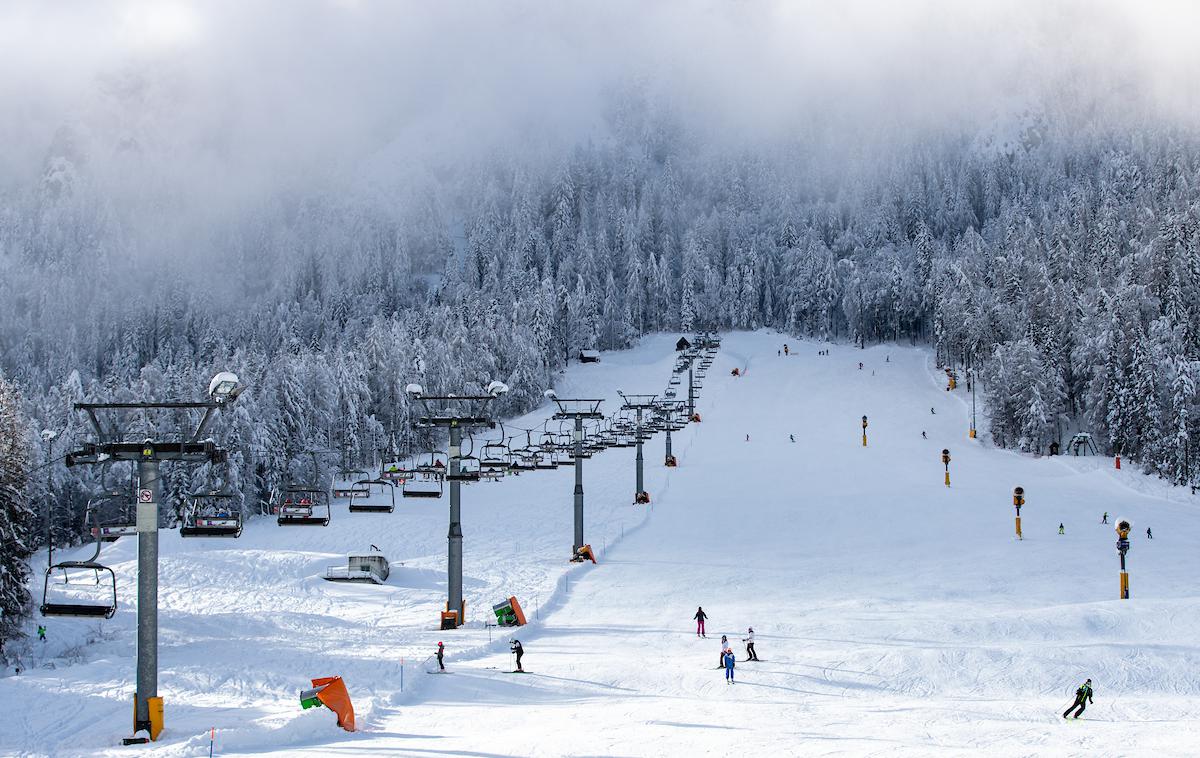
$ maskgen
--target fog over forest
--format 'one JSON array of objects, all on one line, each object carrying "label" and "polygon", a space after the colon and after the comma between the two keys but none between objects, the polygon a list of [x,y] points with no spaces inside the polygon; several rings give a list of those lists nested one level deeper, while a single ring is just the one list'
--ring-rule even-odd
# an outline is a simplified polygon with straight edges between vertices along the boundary
[{"label": "fog over forest", "polygon": [[[59,452],[87,438],[72,402],[197,396],[216,369],[236,370],[250,388],[219,429],[233,456],[228,470],[168,469],[171,497],[221,478],[254,507],[305,464],[305,448],[333,449],[323,472],[429,446],[412,432],[405,384],[457,391],[499,378],[511,386],[503,412],[528,411],[578,350],[624,348],[649,331],[775,327],[795,335],[864,343],[901,339],[933,346],[942,361],[977,371],[991,443],[1037,453],[1077,430],[1090,431],[1099,446],[1180,483],[1197,481],[1200,353],[1200,46],[1200,7],[1188,2],[502,2],[12,2],[0,10],[0,374],[18,390],[31,467],[46,458],[39,431],[57,430]],[[71,541],[99,473],[56,466],[23,484],[31,496],[61,501],[56,540]]]}]

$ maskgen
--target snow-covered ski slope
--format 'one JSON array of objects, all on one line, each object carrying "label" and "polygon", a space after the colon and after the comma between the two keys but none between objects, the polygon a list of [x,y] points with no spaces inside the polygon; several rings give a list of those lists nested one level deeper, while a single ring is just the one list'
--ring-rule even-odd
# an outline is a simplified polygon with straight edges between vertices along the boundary
[{"label": "snow-covered ski slope", "polygon": [[[393,515],[350,515],[339,505],[327,528],[280,528],[267,521],[252,523],[239,541],[163,539],[160,694],[166,699],[167,731],[154,747],[114,748],[127,733],[134,670],[133,539],[104,548],[121,577],[122,611],[110,622],[52,621],[45,653],[35,647],[26,673],[0,681],[0,754],[196,756],[208,750],[208,727],[216,726],[219,755],[619,755],[1024,754],[1194,755],[1200,742],[1198,500],[1103,459],[1035,459],[989,448],[967,438],[965,392],[947,393],[926,351],[889,345],[867,349],[801,343],[762,332],[727,335],[701,394],[702,421],[675,435],[678,470],[662,467],[662,434],[646,446],[649,509],[632,505],[634,449],[605,451],[586,463],[587,538],[600,553],[597,567],[570,565],[572,472],[567,468],[465,487],[463,517],[468,628],[442,633],[432,629],[444,598],[446,501],[401,501]],[[670,373],[673,337],[662,336],[588,366],[573,367],[558,387],[560,395],[597,394],[615,406],[615,391],[661,391]],[[343,733],[324,708],[301,713],[296,696],[310,677],[342,674],[358,711],[359,733]],[[397,564],[384,587],[330,584],[319,579],[325,566],[376,543]],[[517,594],[534,623],[516,632],[525,647],[526,676],[512,676],[507,631],[483,628],[490,604]],[[1099,524],[1104,511],[1134,520],[1130,601],[1119,601],[1114,527]],[[1079,723],[1060,716],[1085,676],[1094,679],[1096,700]],[[728,687],[717,667],[721,633],[735,642],[737,684]],[[440,638],[447,643],[448,675],[426,674],[424,661]],[[1014,538],[1011,492],[1024,486],[1023,542]],[[752,625],[760,663],[743,662],[742,638]],[[708,639],[697,639],[692,618],[698,604],[709,614]],[[940,450],[950,448],[952,487],[943,486]],[[869,447],[860,445],[863,414],[869,415]],[[793,356],[775,355],[785,340]]]}]

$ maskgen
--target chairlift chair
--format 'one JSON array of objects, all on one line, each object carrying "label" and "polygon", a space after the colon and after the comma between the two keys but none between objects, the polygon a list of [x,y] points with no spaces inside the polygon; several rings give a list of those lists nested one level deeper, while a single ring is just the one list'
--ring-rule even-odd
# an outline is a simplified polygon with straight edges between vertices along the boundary
[{"label": "chairlift chair", "polygon": [[446,479],[451,481],[470,482],[480,481],[482,472],[482,465],[480,459],[472,455],[460,456],[458,460],[458,474],[456,475],[447,472]]},{"label": "chairlift chair", "polygon": [[368,472],[361,470],[351,470],[339,472],[339,478],[334,484],[332,491],[333,498],[338,499],[347,499],[357,495],[364,498],[369,493],[364,491],[360,488],[356,489],[356,483],[370,478]]},{"label": "chairlift chair", "polygon": [[111,489],[89,500],[85,514],[85,523],[91,522],[91,536],[106,542],[111,542],[123,536],[136,534],[136,505],[131,491],[126,491],[119,489]]},{"label": "chairlift chair", "polygon": [[[96,534],[95,551],[89,559],[81,561],[61,561],[48,567],[45,571],[42,600],[39,610],[44,617],[74,617],[100,619],[111,619],[115,613],[117,606],[116,576],[112,569],[98,562],[101,546],[101,540],[98,529],[92,533]],[[102,603],[96,598],[85,600],[74,593],[66,594],[66,588],[70,585],[69,574],[71,570],[93,571],[96,586],[100,586],[102,572],[107,575],[103,585],[111,588],[111,599],[106,591]],[[56,588],[54,598],[51,594],[52,579],[55,570],[62,571],[63,582],[52,583]],[[97,520],[93,512],[93,524]]]},{"label": "chairlift chair", "polygon": [[325,490],[303,485],[288,485],[277,497],[275,508],[277,516],[277,524],[281,526],[327,526],[330,520],[330,506],[328,494]]},{"label": "chairlift chair", "polygon": [[395,487],[391,481],[382,479],[362,480],[355,483],[357,487],[365,488],[368,494],[364,496],[356,495],[351,497],[348,509],[350,513],[393,513],[395,505]]},{"label": "chairlift chair", "polygon": [[195,493],[189,496],[186,502],[183,521],[180,527],[180,536],[186,538],[191,537],[236,538],[241,535],[243,527],[242,512],[236,495],[225,491],[215,490]]},{"label": "chairlift chair", "polygon": [[443,492],[444,482],[444,470],[432,465],[423,465],[418,467],[414,475],[404,482],[402,493],[404,497],[440,498]]},{"label": "chairlift chair", "polygon": [[480,456],[480,469],[482,474],[502,474],[506,472],[510,463],[508,446],[499,442],[489,442],[483,446]]}]

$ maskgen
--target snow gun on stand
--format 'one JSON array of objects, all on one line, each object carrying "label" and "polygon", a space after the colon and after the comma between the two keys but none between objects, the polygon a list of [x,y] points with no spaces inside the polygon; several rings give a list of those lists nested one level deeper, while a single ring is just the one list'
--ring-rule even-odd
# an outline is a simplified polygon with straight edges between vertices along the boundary
[{"label": "snow gun on stand", "polygon": [[526,624],[526,619],[522,609],[514,595],[503,602],[493,606],[493,610],[496,617],[498,626],[507,627],[520,626]]},{"label": "snow gun on stand", "polygon": [[1130,547],[1128,536],[1132,528],[1132,522],[1126,519],[1118,519],[1116,526],[1118,537],[1116,545],[1120,559],[1120,599],[1130,599],[1128,574],[1126,568],[1126,555]]},{"label": "snow gun on stand", "polygon": [[941,458],[945,468],[945,472],[944,483],[946,487],[950,486],[949,464],[951,460],[949,449],[943,449]]},{"label": "snow gun on stand", "polygon": [[313,687],[300,693],[300,704],[305,711],[310,708],[326,706],[337,715],[337,724],[345,730],[351,732],[355,731],[355,719],[353,707],[342,677],[330,677],[316,678],[311,680]]},{"label": "snow gun on stand", "polygon": [[1021,524],[1020,509],[1025,503],[1023,487],[1017,486],[1013,492],[1013,502],[1016,510],[1015,525],[1016,536],[1019,540],[1023,539]]},{"label": "snow gun on stand", "polygon": [[575,556],[570,561],[580,563],[590,559],[595,565],[596,559],[593,550],[590,544],[586,544],[579,547],[575,552]]}]

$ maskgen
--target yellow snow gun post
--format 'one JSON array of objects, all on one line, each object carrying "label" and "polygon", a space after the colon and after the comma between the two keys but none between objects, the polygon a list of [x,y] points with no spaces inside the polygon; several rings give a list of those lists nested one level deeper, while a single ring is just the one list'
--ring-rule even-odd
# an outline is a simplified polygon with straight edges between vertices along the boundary
[{"label": "yellow snow gun post", "polygon": [[942,459],[945,469],[945,476],[944,480],[945,486],[949,487],[950,485],[949,464],[951,459],[950,454],[948,449],[943,449],[942,454]]},{"label": "yellow snow gun post", "polygon": [[1129,580],[1126,568],[1126,554],[1130,548],[1128,536],[1132,528],[1131,521],[1124,519],[1117,519],[1116,530],[1118,534],[1118,540],[1116,544],[1120,559],[1120,599],[1129,599]]},{"label": "yellow snow gun post", "polygon": [[865,448],[867,445],[867,435],[866,431],[868,426],[868,418],[865,414],[862,418],[862,444]]},{"label": "yellow snow gun post", "polygon": [[1019,540],[1023,540],[1021,525],[1020,508],[1025,504],[1024,495],[1024,491],[1022,487],[1016,486],[1013,492],[1013,502],[1016,510],[1015,525],[1016,535]]}]

